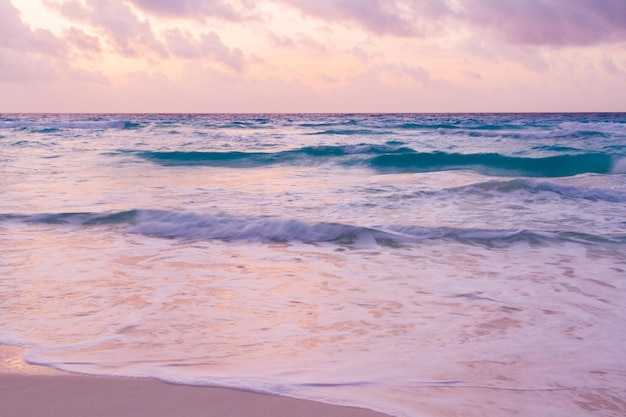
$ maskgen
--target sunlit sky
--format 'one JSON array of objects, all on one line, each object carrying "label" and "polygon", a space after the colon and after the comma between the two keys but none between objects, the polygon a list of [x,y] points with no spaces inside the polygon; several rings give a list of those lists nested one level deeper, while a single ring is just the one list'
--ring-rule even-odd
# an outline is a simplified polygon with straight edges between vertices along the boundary
[{"label": "sunlit sky", "polygon": [[463,112],[626,111],[626,0],[0,0],[0,112]]}]

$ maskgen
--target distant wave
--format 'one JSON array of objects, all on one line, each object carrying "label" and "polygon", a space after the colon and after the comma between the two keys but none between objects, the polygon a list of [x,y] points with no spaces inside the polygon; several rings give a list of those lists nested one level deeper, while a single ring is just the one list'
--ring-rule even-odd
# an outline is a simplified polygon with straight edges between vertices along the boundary
[{"label": "distant wave", "polygon": [[377,129],[328,129],[326,130],[309,133],[311,135],[375,135],[390,134],[391,132],[383,130]]},{"label": "distant wave", "polygon": [[575,138],[580,139],[607,138],[617,135],[626,136],[626,123],[614,122],[563,122],[556,125],[540,124],[529,122],[517,124],[513,123],[478,123],[460,119],[449,123],[433,122],[411,122],[396,124],[384,125],[383,128],[396,131],[411,130],[420,131],[424,133],[435,132],[442,135],[462,137],[470,137],[528,139],[564,139]]},{"label": "distant wave", "polygon": [[514,137],[553,138],[574,137],[579,138],[606,137],[617,134],[626,134],[626,122],[565,121],[554,124],[544,117],[536,120],[531,117],[522,123],[508,120],[499,120],[477,115],[467,115],[446,120],[439,117],[431,119],[427,117],[420,117],[410,118],[399,115],[383,117],[374,118],[337,120],[333,123],[301,123],[299,127],[328,128],[310,134],[350,135],[355,134],[374,134],[407,131],[436,132],[444,134],[497,137]]},{"label": "distant wave", "polygon": [[26,215],[5,214],[0,216],[0,222],[15,222],[66,225],[77,227],[106,226],[122,226],[128,232],[154,237],[187,240],[260,241],[296,241],[308,243],[328,242],[347,245],[374,244],[391,247],[434,240],[447,240],[461,243],[491,246],[501,246],[519,242],[534,244],[545,244],[567,242],[592,243],[626,243],[626,235],[600,236],[569,231],[550,231],[433,227],[423,227],[411,225],[393,225],[381,227],[370,227],[328,222],[307,222],[300,220],[261,216],[233,216],[226,214],[209,215],[190,212],[178,212],[138,209],[109,213],[61,213]]},{"label": "distant wave", "polygon": [[550,193],[563,198],[578,200],[603,201],[617,203],[626,203],[626,191],[622,191],[609,189],[598,189],[559,184],[547,181],[540,181],[528,179],[515,179],[506,181],[490,181],[459,187],[447,189],[438,192],[453,193],[475,193],[494,196],[518,192],[522,192],[531,194]]},{"label": "distant wave", "polygon": [[622,134],[626,135],[626,123],[614,122],[589,122],[571,121],[569,122],[563,122],[559,124],[559,128],[564,131],[569,132],[580,133],[585,132],[589,134],[599,134],[603,135],[614,134]]},{"label": "distant wave", "polygon": [[603,137],[626,135],[626,123],[619,119],[608,121],[593,115],[572,117],[571,120],[543,115],[535,117],[531,115],[523,119],[512,117],[481,115],[418,115],[387,114],[369,115],[286,115],[273,116],[261,115],[135,115],[132,122],[121,115],[110,115],[88,116],[70,115],[49,115],[46,119],[32,117],[28,115],[0,118],[0,129],[29,129],[42,132],[69,129],[134,129],[142,127],[147,123],[137,123],[138,117],[156,127],[182,123],[201,128],[230,129],[279,129],[286,126],[293,126],[303,129],[302,133],[308,135],[373,135],[390,134],[413,131],[417,134],[433,132],[446,135],[501,137],[565,138],[570,137],[580,138]]},{"label": "distant wave", "polygon": [[48,122],[44,121],[38,121],[21,120],[17,121],[0,121],[0,129],[12,129],[29,130],[38,133],[49,133],[62,130],[73,129],[95,130],[114,129],[134,129],[140,127],[140,124],[125,120],[107,120],[87,121],[83,120],[79,121],[52,121]]},{"label": "distant wave", "polygon": [[463,129],[461,130],[491,131],[512,130],[516,130],[528,128],[529,127],[523,125],[501,124],[470,124],[461,122],[453,123],[417,123],[408,122],[390,126],[398,129],[417,130],[456,130]]}]

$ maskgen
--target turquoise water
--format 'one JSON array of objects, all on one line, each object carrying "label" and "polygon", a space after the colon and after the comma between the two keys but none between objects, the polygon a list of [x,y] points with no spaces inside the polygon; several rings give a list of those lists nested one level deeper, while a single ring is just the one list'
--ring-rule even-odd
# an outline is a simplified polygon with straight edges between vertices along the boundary
[{"label": "turquoise water", "polygon": [[399,416],[477,415],[617,416],[625,413],[626,297],[626,114],[290,115],[99,115],[0,115],[0,342],[26,347],[26,360],[79,373],[156,377],[176,383],[225,386],[371,408]]}]

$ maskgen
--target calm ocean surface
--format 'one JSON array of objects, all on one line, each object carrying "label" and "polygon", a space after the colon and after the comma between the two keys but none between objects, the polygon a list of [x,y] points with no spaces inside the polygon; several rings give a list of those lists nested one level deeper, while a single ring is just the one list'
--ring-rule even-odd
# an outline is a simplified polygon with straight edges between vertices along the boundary
[{"label": "calm ocean surface", "polygon": [[155,377],[175,383],[232,387],[371,408],[398,416],[626,416],[626,114],[381,115],[100,115],[0,115],[0,343],[24,346],[27,361],[79,373]]}]

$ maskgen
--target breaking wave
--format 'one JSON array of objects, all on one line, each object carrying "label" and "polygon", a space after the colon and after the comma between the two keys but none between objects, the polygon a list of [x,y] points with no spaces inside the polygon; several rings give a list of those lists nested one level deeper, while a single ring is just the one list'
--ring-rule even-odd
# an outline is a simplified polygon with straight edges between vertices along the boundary
[{"label": "breaking wave", "polygon": [[213,151],[140,151],[134,152],[138,157],[166,166],[212,166],[238,168],[248,168],[279,164],[290,164],[315,165],[333,161],[350,166],[364,166],[383,174],[400,173],[419,173],[456,170],[466,170],[488,175],[501,176],[552,177],[563,177],[589,173],[605,174],[626,172],[626,159],[604,153],[584,153],[532,158],[491,153],[479,153],[469,154],[440,152],[424,153],[410,148],[390,145],[359,144],[355,145],[306,147],[275,152]]},{"label": "breaking wave", "polygon": [[469,170],[488,175],[499,176],[557,177],[572,176],[587,173],[609,174],[613,172],[614,163],[619,162],[618,158],[602,153],[595,153],[564,155],[536,158],[509,156],[496,153],[487,153],[465,154],[440,152],[426,153],[421,153],[417,153],[379,155],[372,158],[371,166],[378,171],[384,173],[413,173],[452,170]]},{"label": "breaking wave", "polygon": [[449,193],[475,193],[484,195],[495,196],[519,192],[534,194],[554,194],[563,198],[575,200],[603,201],[615,203],[621,203],[626,202],[626,192],[624,191],[610,189],[592,188],[560,184],[547,181],[541,181],[529,179],[516,179],[505,181],[489,181],[455,188],[445,189],[444,192]]},{"label": "breaking wave", "polygon": [[333,146],[314,146],[276,152],[253,152],[231,151],[227,152],[207,151],[155,151],[137,152],[138,156],[156,163],[167,166],[183,166],[188,165],[217,166],[237,168],[254,167],[283,163],[301,163],[305,161],[309,163],[322,163],[328,160],[338,157],[353,155],[378,155],[390,152],[399,154],[415,152],[411,149],[388,145],[359,144],[355,145]]},{"label": "breaking wave", "polygon": [[213,215],[188,212],[178,212],[138,209],[109,213],[68,213],[21,215],[8,214],[0,215],[0,222],[13,222],[63,225],[76,227],[111,226],[121,226],[128,232],[152,237],[187,240],[257,241],[264,242],[273,241],[315,243],[327,242],[350,245],[375,244],[392,247],[428,241],[445,240],[468,244],[492,246],[500,246],[518,242],[524,242],[532,244],[569,242],[590,243],[626,243],[626,235],[617,235],[608,237],[570,231],[555,231],[434,227],[425,227],[410,225],[395,225],[371,227],[329,222],[308,222],[300,220],[263,216],[234,216],[222,213]]}]

